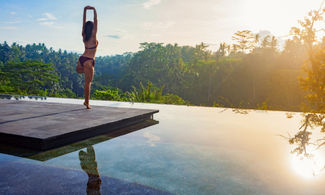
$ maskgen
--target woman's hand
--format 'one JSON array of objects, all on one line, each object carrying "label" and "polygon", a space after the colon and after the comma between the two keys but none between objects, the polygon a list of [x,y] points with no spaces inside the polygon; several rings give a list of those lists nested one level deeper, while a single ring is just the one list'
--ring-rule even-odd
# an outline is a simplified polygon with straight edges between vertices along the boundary
[{"label": "woman's hand", "polygon": [[93,9],[93,7],[91,6],[85,6],[84,9]]}]

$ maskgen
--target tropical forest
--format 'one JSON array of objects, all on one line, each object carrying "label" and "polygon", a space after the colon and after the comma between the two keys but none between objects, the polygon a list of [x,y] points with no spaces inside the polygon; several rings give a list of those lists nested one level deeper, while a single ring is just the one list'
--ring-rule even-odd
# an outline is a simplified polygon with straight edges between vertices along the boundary
[{"label": "tropical forest", "polygon": [[[249,30],[240,30],[231,35],[233,43],[221,43],[216,51],[209,50],[208,45],[202,42],[194,46],[148,42],[140,43],[138,52],[128,52],[120,55],[100,56],[95,58],[95,74],[91,89],[91,99],[187,105],[260,109],[297,111],[304,111],[308,109],[325,110],[316,103],[325,97],[325,38],[318,35],[319,30],[316,24],[322,22],[324,10],[312,11],[303,19],[299,21],[299,25],[291,28],[290,34],[280,47],[278,38],[270,34],[263,34],[255,33]],[[41,43],[37,43],[22,45],[16,43],[8,44],[5,40],[0,46],[0,93],[26,95],[72,98],[83,98],[84,75],[76,73],[76,65],[80,54],[60,49],[56,50]]]}]

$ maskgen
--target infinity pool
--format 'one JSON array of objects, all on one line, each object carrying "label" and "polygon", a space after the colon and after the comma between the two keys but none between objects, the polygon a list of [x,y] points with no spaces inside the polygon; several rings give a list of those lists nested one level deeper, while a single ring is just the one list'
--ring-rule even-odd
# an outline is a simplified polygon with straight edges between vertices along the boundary
[{"label": "infinity pool", "polygon": [[[307,159],[292,153],[294,146],[290,145],[286,136],[295,134],[299,129],[303,118],[300,113],[291,113],[271,111],[246,110],[153,104],[117,102],[109,101],[91,101],[92,105],[155,109],[159,109],[159,113],[154,115],[155,124],[129,133],[95,142],[91,139],[83,142],[88,143],[87,147],[60,153],[55,150],[48,153],[49,157],[42,161],[19,157],[15,155],[0,153],[0,194],[12,193],[16,194],[33,192],[38,193],[86,193],[91,191],[103,194],[115,193],[136,194],[279,194],[323,194],[325,189],[325,179],[324,174],[325,156],[324,151],[320,149],[313,151],[313,156]],[[83,100],[77,99],[48,98],[44,100],[27,100],[78,104],[82,107]],[[322,137],[317,126],[313,131],[314,140]],[[6,146],[2,146],[2,151],[11,149]],[[61,151],[68,151],[65,146]]]}]

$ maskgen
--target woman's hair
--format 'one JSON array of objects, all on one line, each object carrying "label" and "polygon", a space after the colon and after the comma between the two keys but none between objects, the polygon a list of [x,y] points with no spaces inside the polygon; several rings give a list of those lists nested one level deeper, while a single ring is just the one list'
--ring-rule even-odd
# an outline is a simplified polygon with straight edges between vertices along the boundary
[{"label": "woman's hair", "polygon": [[91,21],[87,21],[85,24],[84,30],[83,35],[84,33],[84,41],[88,41],[90,38],[91,37],[94,23]]}]

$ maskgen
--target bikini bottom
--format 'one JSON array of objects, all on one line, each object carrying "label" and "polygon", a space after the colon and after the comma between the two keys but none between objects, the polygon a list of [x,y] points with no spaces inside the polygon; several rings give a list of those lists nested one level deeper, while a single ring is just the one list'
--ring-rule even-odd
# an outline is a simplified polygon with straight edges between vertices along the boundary
[{"label": "bikini bottom", "polygon": [[84,66],[85,61],[92,60],[92,64],[94,68],[95,65],[95,60],[92,58],[91,58],[84,56],[80,56],[79,61],[82,67],[83,66]]}]

